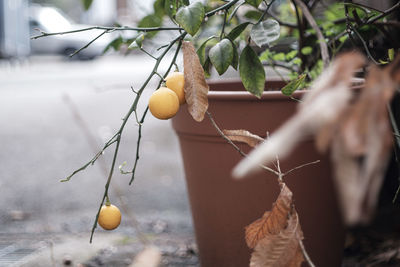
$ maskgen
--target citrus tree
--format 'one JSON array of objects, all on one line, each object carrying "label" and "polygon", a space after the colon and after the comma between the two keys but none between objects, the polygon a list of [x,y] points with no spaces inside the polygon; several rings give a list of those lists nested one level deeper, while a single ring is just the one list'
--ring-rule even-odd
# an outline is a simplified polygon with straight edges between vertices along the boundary
[{"label": "citrus tree", "polygon": [[[100,30],[99,35],[86,45],[73,53],[78,53],[106,34],[117,32],[121,33],[107,46],[106,51],[111,49],[120,50],[124,47],[128,47],[127,51],[138,50],[155,60],[152,70],[139,88],[132,88],[135,98],[114,135],[108,140],[96,155],[62,181],[67,182],[75,175],[95,163],[105,150],[113,148],[114,152],[108,177],[92,229],[90,242],[98,223],[105,229],[113,229],[119,225],[120,213],[116,207],[110,204],[108,193],[112,178],[118,164],[116,161],[126,123],[133,118],[138,124],[138,134],[135,159],[129,171],[119,168],[121,172],[130,176],[129,184],[133,183],[140,156],[140,146],[143,126],[149,111],[158,119],[167,119],[172,118],[186,101],[194,120],[201,121],[207,111],[207,87],[204,77],[210,76],[213,68],[220,75],[224,74],[230,67],[237,70],[245,89],[256,97],[260,97],[263,92],[266,78],[265,65],[271,66],[288,84],[281,89],[283,94],[290,96],[294,92],[308,86],[339,52],[356,47],[361,49],[371,62],[377,65],[384,65],[393,60],[398,46],[391,46],[394,42],[386,41],[398,38],[388,33],[394,27],[398,27],[398,23],[389,17],[400,8],[400,2],[383,11],[361,4],[351,3],[351,1],[337,2],[317,12],[320,1],[293,0],[289,1],[261,0],[218,0],[200,1],[178,0],[155,0],[153,7],[153,12],[144,17],[136,26],[95,26],[71,31],[50,33],[41,31],[34,39],[48,36],[95,30]],[[144,90],[155,90],[145,110],[138,110],[138,105]],[[183,48],[184,56],[184,73],[177,70],[176,59]],[[170,40],[156,39],[159,32],[169,32]],[[245,142],[260,140],[249,133],[245,133]],[[161,72],[159,67],[161,63],[168,60],[168,66],[165,72]],[[151,51],[150,39],[154,39],[159,46]],[[158,85],[154,87],[149,85],[154,76],[158,78]],[[281,179],[286,173],[269,169]],[[133,32],[135,37],[126,37],[122,32]],[[84,0],[84,7],[88,9],[92,1]],[[230,140],[218,127],[214,125],[225,139]]]}]

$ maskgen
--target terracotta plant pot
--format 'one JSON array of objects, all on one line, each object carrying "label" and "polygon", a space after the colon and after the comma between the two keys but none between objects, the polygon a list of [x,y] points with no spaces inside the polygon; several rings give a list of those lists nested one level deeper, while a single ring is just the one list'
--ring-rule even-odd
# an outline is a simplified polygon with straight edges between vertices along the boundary
[{"label": "terracotta plant pot", "polygon": [[[221,138],[206,116],[203,122],[198,123],[193,120],[184,106],[172,120],[173,126],[178,135],[183,158],[187,184],[201,264],[204,267],[216,266],[220,267],[249,266],[251,251],[247,247],[244,237],[244,227],[263,215],[266,210],[270,210],[279,193],[279,189],[276,177],[270,173],[264,172],[239,181],[231,178],[231,171],[241,158],[238,152]],[[302,168],[285,177],[285,181],[294,194],[295,205],[300,217],[300,222],[305,236],[304,244],[316,266],[340,266],[344,241],[344,230],[334,191],[330,165],[327,156],[317,154],[312,140],[303,143],[287,158],[281,161],[282,172],[296,166],[319,159],[320,163]],[[285,96],[279,91],[269,91],[279,89],[285,84],[280,81],[266,81],[266,90],[260,100],[244,91],[242,84],[237,81],[210,82],[209,110],[217,124],[223,129],[244,129],[264,137],[267,131],[271,133],[295,112],[297,102]],[[303,92],[295,92],[294,97],[301,98]],[[240,146],[245,151],[251,150],[245,145]]]}]

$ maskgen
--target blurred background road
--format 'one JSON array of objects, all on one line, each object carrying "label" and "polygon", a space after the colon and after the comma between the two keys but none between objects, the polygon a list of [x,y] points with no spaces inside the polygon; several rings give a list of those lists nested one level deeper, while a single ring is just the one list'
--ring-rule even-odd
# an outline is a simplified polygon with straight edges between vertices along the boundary
[{"label": "blurred background road", "polygon": [[[104,155],[105,165],[100,161],[74,177],[70,182],[62,183],[58,181],[90,160],[95,153],[88,140],[87,128],[94,137],[94,145],[98,151],[103,144],[118,128],[135,96],[130,87],[138,88],[152,68],[153,59],[140,55],[126,57],[116,55],[101,57],[92,61],[68,61],[61,57],[51,56],[35,56],[21,62],[0,61],[0,138],[1,142],[0,159],[0,193],[1,197],[0,212],[0,267],[2,256],[12,244],[30,235],[33,240],[42,241],[67,235],[70,240],[75,234],[86,246],[88,242],[91,227],[104,190],[105,178],[102,168],[109,169],[113,151],[111,146]],[[143,231],[159,233],[179,233],[192,237],[192,226],[178,142],[169,121],[155,120],[150,113],[144,124],[140,162],[133,186],[128,186],[130,176],[121,174],[116,169],[110,192],[111,201],[120,206],[120,196],[137,218]],[[127,162],[126,171],[132,166],[136,147],[137,127],[132,119],[128,124],[124,134],[117,165]],[[136,235],[125,215],[120,228],[114,232],[132,238]],[[140,110],[144,109],[152,87],[157,85],[153,80],[140,103]],[[96,233],[105,233],[99,227]],[[95,234],[94,243],[98,240]]]},{"label": "blurred background road", "polygon": [[[112,202],[121,208],[123,216],[121,227],[109,233],[97,227],[93,242],[89,244],[90,233],[102,196],[113,153],[112,145],[97,162],[65,183],[59,181],[89,161],[118,129],[135,96],[131,89],[138,89],[152,70],[154,59],[142,53],[131,53],[127,56],[110,50],[105,56],[101,54],[109,42],[118,37],[119,33],[107,35],[71,60],[67,56],[87,43],[95,37],[90,33],[56,36],[30,41],[31,36],[39,34],[38,29],[48,32],[68,31],[93,25],[111,26],[115,23],[134,26],[147,14],[152,11],[153,1],[123,0],[94,0],[89,10],[85,11],[81,0],[0,0],[0,197],[0,266],[128,266],[136,254],[143,249],[143,239],[159,247],[163,255],[163,266],[197,266],[198,262],[178,140],[169,122],[156,120],[149,113],[143,127],[139,166],[133,186],[128,186],[130,175],[122,175],[117,166],[126,162],[123,170],[130,171],[135,158],[137,132],[138,128],[133,117],[126,125],[109,194]],[[149,97],[159,82],[155,79],[150,82],[139,103],[139,115],[145,108]],[[150,53],[157,54],[156,48],[168,41],[162,33],[145,46]],[[163,62],[158,70],[163,73],[169,64]],[[123,33],[122,38],[130,38],[137,33]]]}]

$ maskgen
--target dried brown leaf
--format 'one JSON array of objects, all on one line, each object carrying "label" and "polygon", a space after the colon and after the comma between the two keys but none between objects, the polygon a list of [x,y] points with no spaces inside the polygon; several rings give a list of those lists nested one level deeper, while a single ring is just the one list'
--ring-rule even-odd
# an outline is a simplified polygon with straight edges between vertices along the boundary
[{"label": "dried brown leaf", "polygon": [[246,130],[240,129],[238,130],[223,130],[223,132],[230,140],[245,143],[251,147],[254,147],[264,141],[264,139],[257,135],[253,134]]},{"label": "dried brown leaf", "polygon": [[[317,134],[322,127],[335,121],[347,106],[352,96],[352,92],[349,90],[352,80],[353,73],[365,63],[365,57],[358,53],[346,53],[338,57],[327,70],[323,72],[319,78],[314,83],[310,91],[306,95],[300,105],[297,113],[280,128],[276,132],[272,134],[268,140],[256,148],[233,169],[233,176],[239,178],[244,176],[250,172],[258,169],[259,164],[266,164],[274,160],[278,154],[281,159],[288,155],[295,147],[298,143],[313,134]],[[329,142],[324,141],[324,146]]]},{"label": "dried brown leaf", "polygon": [[392,77],[391,71],[393,68],[389,65],[386,69],[380,69],[375,66],[371,66],[370,71],[366,79],[365,85],[359,97],[354,105],[348,108],[345,114],[338,123],[338,131],[332,141],[332,158],[335,168],[335,177],[339,192],[341,204],[345,221],[348,225],[352,225],[360,223],[367,223],[371,218],[376,206],[378,195],[389,158],[392,144],[392,138],[391,127],[387,111],[387,106],[391,99],[395,90],[396,84]]},{"label": "dried brown leaf", "polygon": [[249,248],[254,248],[260,240],[264,238],[269,235],[275,235],[279,233],[287,227],[288,220],[289,214],[292,210],[292,193],[289,188],[284,184],[276,202],[273,205],[271,212],[265,212],[262,218],[258,219],[245,228],[245,236],[246,242]]},{"label": "dried brown leaf", "polygon": [[268,235],[258,242],[253,253],[252,253],[250,261],[250,267],[299,267],[304,260],[301,248],[299,243],[303,238],[303,236],[300,225],[298,215],[294,209],[287,221],[287,227],[278,233],[273,235]]},{"label": "dried brown leaf", "polygon": [[205,80],[204,72],[197,54],[193,45],[191,42],[185,41],[182,46],[183,51],[184,67],[184,75],[185,85],[184,89],[185,93],[185,98],[188,105],[188,110],[191,115],[195,120],[199,122],[204,119],[204,115],[208,108],[208,100],[207,96],[209,88]]}]

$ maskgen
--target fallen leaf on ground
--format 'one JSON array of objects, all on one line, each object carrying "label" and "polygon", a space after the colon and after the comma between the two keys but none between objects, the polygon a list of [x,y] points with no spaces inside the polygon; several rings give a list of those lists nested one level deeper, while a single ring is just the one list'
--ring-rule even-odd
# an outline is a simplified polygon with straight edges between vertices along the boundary
[{"label": "fallen leaf on ground", "polygon": [[209,88],[205,80],[204,71],[194,47],[192,43],[188,41],[184,41],[182,45],[183,52],[184,66],[184,84],[185,98],[188,106],[188,110],[191,115],[195,120],[199,122],[204,119],[204,115],[208,108],[208,100],[207,96]]},{"label": "fallen leaf on ground", "polygon": [[161,253],[159,249],[157,247],[153,246],[148,246],[143,250],[135,257],[133,263],[129,266],[132,267],[156,267],[160,265],[161,261]]}]

